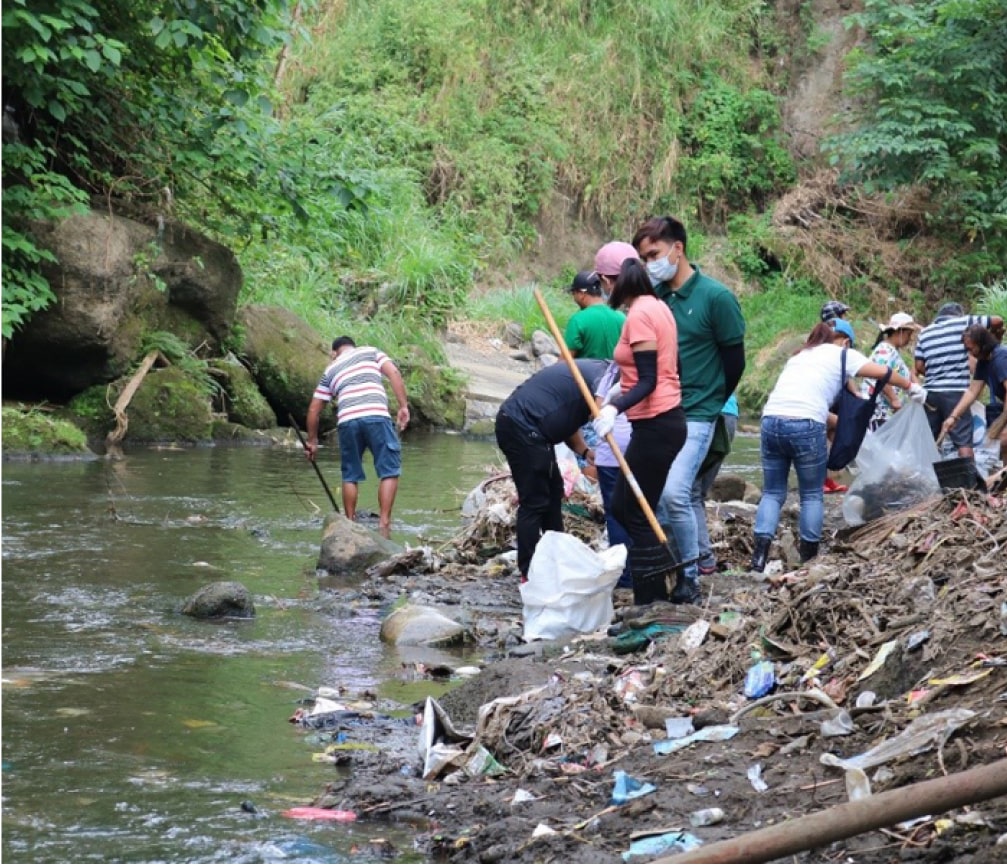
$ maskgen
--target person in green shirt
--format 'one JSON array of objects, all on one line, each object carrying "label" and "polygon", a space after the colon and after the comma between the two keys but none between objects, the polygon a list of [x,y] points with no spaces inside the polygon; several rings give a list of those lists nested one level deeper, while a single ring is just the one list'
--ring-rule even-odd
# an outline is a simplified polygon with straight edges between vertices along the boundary
[{"label": "person in green shirt", "polygon": [[657,295],[671,308],[677,327],[682,403],[687,418],[688,434],[686,444],[678,453],[670,469],[656,515],[662,526],[668,526],[682,563],[677,584],[671,598],[673,603],[694,603],[700,598],[699,577],[699,518],[706,520],[698,474],[710,447],[718,418],[729,395],[734,392],[745,368],[744,342],[745,324],[737,298],[728,288],[687,259],[687,232],[682,222],[669,215],[649,219],[636,230],[632,243],[645,265]]},{"label": "person in green shirt", "polygon": [[597,273],[590,271],[581,271],[574,278],[569,291],[580,310],[569,319],[564,339],[572,355],[577,358],[611,360],[625,321],[625,314],[609,307],[603,296],[600,278]]}]

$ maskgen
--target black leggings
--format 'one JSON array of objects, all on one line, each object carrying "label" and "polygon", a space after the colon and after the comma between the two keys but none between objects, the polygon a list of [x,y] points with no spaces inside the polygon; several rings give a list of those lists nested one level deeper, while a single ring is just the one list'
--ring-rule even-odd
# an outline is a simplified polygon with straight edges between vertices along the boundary
[{"label": "black leggings", "polygon": [[495,428],[497,442],[507,461],[518,495],[517,524],[516,528],[518,561],[518,567],[522,576],[526,576],[531,559],[542,534],[548,530],[563,532],[562,506],[564,489],[562,476],[555,457],[554,447],[542,437],[525,430],[505,415],[498,413]]},{"label": "black leggings", "polygon": [[[685,443],[687,435],[686,415],[680,406],[652,418],[632,421],[632,437],[625,454],[626,461],[636,479],[644,498],[653,510],[657,507],[671,464]],[[619,476],[612,498],[612,513],[625,528],[633,541],[634,546],[647,547],[659,544],[659,540],[625,477]]]}]

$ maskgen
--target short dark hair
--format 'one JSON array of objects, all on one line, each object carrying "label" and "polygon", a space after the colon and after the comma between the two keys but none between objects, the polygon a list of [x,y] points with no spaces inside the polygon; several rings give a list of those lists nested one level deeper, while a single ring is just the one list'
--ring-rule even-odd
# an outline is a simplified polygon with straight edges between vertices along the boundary
[{"label": "short dark hair", "polygon": [[645,239],[656,241],[682,242],[683,252],[687,252],[687,233],[684,224],[673,216],[663,216],[650,218],[638,228],[632,239],[632,245],[639,251],[640,243]]},{"label": "short dark hair", "polygon": [[343,335],[332,341],[332,351],[338,351],[343,347],[347,346],[356,347],[355,341],[349,336]]}]

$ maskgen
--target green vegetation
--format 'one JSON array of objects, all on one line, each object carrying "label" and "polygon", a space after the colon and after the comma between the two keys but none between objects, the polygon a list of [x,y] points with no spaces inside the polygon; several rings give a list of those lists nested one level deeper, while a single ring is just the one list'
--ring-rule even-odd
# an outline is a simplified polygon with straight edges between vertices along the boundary
[{"label": "green vegetation", "polygon": [[891,190],[920,183],[934,194],[934,231],[947,232],[959,242],[956,254],[937,266],[947,271],[949,279],[1002,277],[1007,259],[1007,6],[1000,0],[920,0],[912,3],[866,0],[863,11],[850,17],[850,23],[864,29],[866,43],[848,58],[850,94],[859,98],[860,122],[855,130],[832,139],[833,159],[869,188]]},{"label": "green vegetation", "polygon": [[[840,296],[869,316],[892,296],[909,306],[973,284],[1002,285],[1007,257],[1007,7],[999,0],[869,1],[849,22],[865,29],[865,42],[850,60],[849,92],[859,111],[858,127],[828,142],[843,179],[813,217],[832,232],[799,240],[768,213],[799,176],[781,127],[781,101],[792,82],[778,72],[783,56],[810,57],[825,46],[807,3],[798,12],[756,0],[688,0],[684,2],[425,0],[190,0],[164,3],[153,0],[12,0],[4,6],[2,35],[4,99],[11,109],[3,140],[3,337],[55,300],[44,273],[52,257],[31,232],[34,223],[58,218],[98,198],[112,206],[118,199],[205,230],[237,250],[246,278],[241,302],[283,305],[327,335],[350,331],[403,361],[410,393],[454,394],[458,382],[445,372],[440,333],[455,316],[520,321],[526,332],[546,325],[527,285],[489,292],[531,250],[548,221],[591,226],[606,237],[626,237],[645,215],[672,211],[690,226],[690,256],[704,264],[702,246],[716,248],[720,267],[736,268],[753,356],[788,332],[804,334],[826,296]],[[556,252],[536,275],[562,328],[573,310],[561,287],[585,263]],[[900,249],[895,264],[873,227],[857,235],[866,218],[887,205],[895,215],[884,241]],[[904,218],[898,215],[910,185],[926,203]],[[865,189],[892,194],[859,208]]]},{"label": "green vegetation", "polygon": [[90,454],[85,434],[71,422],[51,416],[49,413],[39,410],[21,410],[13,407],[3,406],[2,413],[3,439],[2,448],[5,453],[18,454],[44,453],[48,455],[69,454]]}]

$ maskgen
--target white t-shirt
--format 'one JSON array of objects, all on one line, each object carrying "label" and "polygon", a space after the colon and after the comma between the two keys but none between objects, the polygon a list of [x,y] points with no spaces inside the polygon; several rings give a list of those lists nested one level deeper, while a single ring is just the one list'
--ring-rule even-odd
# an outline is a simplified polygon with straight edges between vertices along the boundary
[{"label": "white t-shirt", "polygon": [[[841,347],[828,343],[798,353],[788,360],[769,397],[763,411],[763,416],[809,419],[825,423],[830,409],[841,389]],[[855,349],[847,349],[846,372],[848,378],[856,375],[870,360]]]}]

